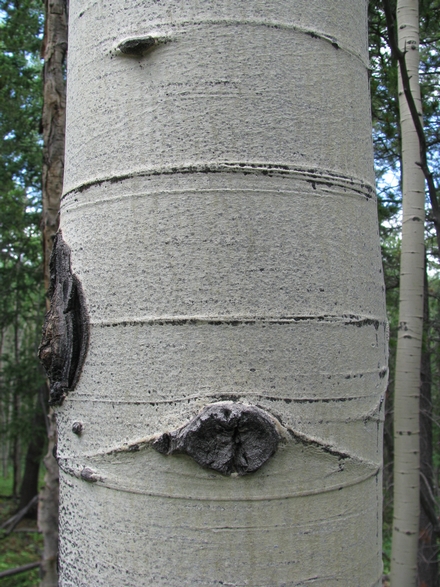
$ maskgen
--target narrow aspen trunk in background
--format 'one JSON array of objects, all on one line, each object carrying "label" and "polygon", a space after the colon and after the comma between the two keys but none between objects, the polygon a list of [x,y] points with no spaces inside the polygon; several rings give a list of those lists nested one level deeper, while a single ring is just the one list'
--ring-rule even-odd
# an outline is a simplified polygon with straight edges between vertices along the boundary
[{"label": "narrow aspen trunk in background", "polygon": [[[374,184],[368,83],[367,0],[165,1],[70,1],[66,167],[61,221],[62,237],[71,251],[71,269],[83,290],[90,321],[89,346],[80,381],[56,410],[59,436],[60,494],[60,586],[159,587],[305,585],[375,587],[381,586],[381,476],[383,400],[387,378],[386,323]],[[187,455],[165,455],[155,451],[151,441],[184,425],[210,404],[221,407],[254,406],[274,420],[281,438],[277,452],[255,473],[225,475],[201,467]]]},{"label": "narrow aspen trunk in background", "polygon": [[[424,243],[424,227],[425,181],[420,165],[420,150],[418,138],[401,84],[399,76],[399,100],[402,140],[402,175],[403,207],[400,282],[399,327],[396,360],[396,374],[394,408],[394,513],[392,547],[391,580],[392,587],[415,587],[417,578],[417,551],[418,545],[420,489],[419,434],[419,399],[421,380],[420,375],[423,329]],[[407,52],[405,58],[414,98],[421,117],[421,103],[418,76],[419,59],[418,0],[399,0],[397,5],[398,42],[400,50]]]},{"label": "narrow aspen trunk in background", "polygon": [[[43,107],[42,120],[43,142],[43,168],[42,181],[43,215],[42,220],[45,288],[47,292],[50,282],[49,260],[51,256],[54,237],[58,228],[60,202],[63,186],[65,135],[66,90],[65,77],[65,63],[67,48],[67,32],[68,0],[45,0],[45,31],[42,52],[44,61],[43,80]],[[59,496],[59,470],[53,454],[57,441],[55,416],[51,410],[48,417],[48,452],[44,460],[46,471],[44,485],[39,498],[38,524],[44,538],[44,547],[41,566],[41,580],[40,587],[58,587],[58,518]]]}]

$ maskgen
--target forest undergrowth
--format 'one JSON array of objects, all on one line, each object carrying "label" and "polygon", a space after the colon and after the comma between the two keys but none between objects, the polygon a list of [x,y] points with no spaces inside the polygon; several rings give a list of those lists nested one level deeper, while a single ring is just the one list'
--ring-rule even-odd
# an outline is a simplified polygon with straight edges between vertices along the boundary
[{"label": "forest undergrowth", "polygon": [[[10,569],[14,569],[40,560],[43,546],[43,536],[38,532],[36,519],[28,518],[23,518],[12,532],[7,535],[4,530],[0,530],[0,587],[38,587],[40,583],[39,568],[37,567],[10,577],[1,577],[2,573]],[[0,476],[0,526],[14,515],[17,510],[17,502],[11,497],[12,475],[5,478]]]}]

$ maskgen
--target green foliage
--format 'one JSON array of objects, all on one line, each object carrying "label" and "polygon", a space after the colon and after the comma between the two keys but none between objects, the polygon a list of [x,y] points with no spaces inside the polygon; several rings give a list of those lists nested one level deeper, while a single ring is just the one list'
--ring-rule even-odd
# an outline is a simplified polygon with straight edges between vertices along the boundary
[{"label": "green foliage", "polygon": [[[387,390],[384,444],[384,523],[383,544],[385,573],[389,572],[391,545],[393,482],[393,403],[395,360],[398,324],[401,210],[400,167],[400,136],[397,82],[397,63],[392,59],[388,44],[388,34],[381,0],[369,0],[369,19],[373,132],[380,226],[390,334],[389,386]],[[424,125],[428,148],[428,161],[438,186],[440,173],[440,37],[438,24],[440,20],[440,0],[419,0],[420,18],[420,79],[423,105]],[[432,401],[434,494],[438,494],[438,475],[440,468],[440,436],[439,432],[440,394],[440,265],[433,224],[431,218],[429,200],[427,200],[426,246],[428,263],[429,321],[425,326],[425,350],[429,351],[431,359],[431,387]],[[392,8],[395,12],[396,0],[391,0]]]},{"label": "green foliage", "polygon": [[[30,533],[13,533],[7,538],[2,541],[2,548],[5,551],[0,556],[0,572],[8,569],[12,569],[29,563],[38,561],[41,557],[42,543],[42,536],[36,532]],[[38,566],[37,568],[1,580],[2,587],[38,587],[40,583]]]},{"label": "green foliage", "polygon": [[[373,136],[375,151],[375,162],[379,202],[379,215],[382,239],[386,239],[390,233],[400,230],[399,221],[401,198],[399,179],[400,171],[400,136],[397,79],[397,63],[392,58],[388,43],[388,34],[381,0],[369,0],[369,31],[373,128]],[[440,88],[439,82],[440,66],[440,38],[438,24],[440,20],[440,0],[420,0],[420,81],[423,105],[424,126],[428,148],[428,159],[438,186],[438,178],[440,174]],[[433,226],[428,212],[428,248],[438,257],[433,238]]]},{"label": "green foliage", "polygon": [[[400,136],[397,82],[397,63],[391,57],[385,19],[381,0],[369,0],[369,31],[373,128],[380,228],[387,295],[387,304],[391,330],[390,345],[393,352],[398,317],[397,312],[398,300],[401,210],[400,167]],[[440,37],[438,25],[440,21],[440,0],[420,0],[420,73],[425,131],[427,138],[431,168],[437,177],[440,173]],[[439,269],[438,256],[432,236],[433,227],[428,214],[426,241],[431,277]],[[391,360],[390,367],[394,366]]]},{"label": "green foliage", "polygon": [[0,23],[0,69],[1,73],[0,96],[0,126],[3,143],[0,149],[1,164],[0,169],[0,185],[3,190],[11,190],[17,186],[27,189],[40,190],[41,158],[41,141],[38,134],[41,114],[41,66],[39,61],[42,27],[42,4],[36,0],[26,0],[19,2],[12,2],[1,0],[0,5],[0,13],[2,17]]},{"label": "green foliage", "polygon": [[390,572],[391,552],[391,542],[392,530],[391,525],[385,522],[383,526],[383,545],[382,549],[383,555],[383,573],[388,576]]},{"label": "green foliage", "polygon": [[398,110],[397,75],[397,64],[392,58],[387,42],[386,21],[380,2],[376,0],[369,3],[369,36],[371,76],[370,80],[373,127],[373,137],[375,153],[375,167],[377,182],[379,218],[382,238],[384,239],[395,230],[395,217],[399,214],[401,203],[401,196],[398,178],[400,171],[400,134]]},{"label": "green foliage", "polygon": [[[43,546],[43,540],[42,535],[36,532],[12,532],[8,537],[0,537],[0,572],[8,569],[12,569],[26,564],[40,560]],[[0,524],[9,519],[15,513],[15,504],[13,500],[2,497],[9,493],[12,483],[12,469],[10,469],[8,476],[4,478],[0,477]],[[1,579],[0,583],[2,587],[38,587],[39,583],[39,569],[37,568],[27,572],[7,578]],[[27,527],[36,529],[36,520],[23,519],[18,526],[19,528]]]},{"label": "green foliage", "polygon": [[31,425],[37,399],[37,391],[43,380],[36,353],[44,310],[44,295],[42,273],[42,247],[40,235],[42,148],[39,132],[42,104],[42,92],[40,52],[43,20],[42,5],[39,0],[0,1],[0,127],[2,139],[0,143],[0,434],[0,442],[11,450],[23,452],[33,432]]}]

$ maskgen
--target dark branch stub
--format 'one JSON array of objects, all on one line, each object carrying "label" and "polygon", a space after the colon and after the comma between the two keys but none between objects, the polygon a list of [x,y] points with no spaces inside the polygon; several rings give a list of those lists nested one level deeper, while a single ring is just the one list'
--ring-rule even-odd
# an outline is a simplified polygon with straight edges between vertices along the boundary
[{"label": "dark branch stub", "polygon": [[132,55],[136,56],[141,55],[156,45],[157,43],[156,39],[149,37],[151,38],[127,40],[121,43],[118,46],[119,51],[124,54],[128,55]]},{"label": "dark branch stub", "polygon": [[46,315],[43,329],[43,333],[38,355],[45,369],[50,382],[50,405],[61,404],[68,392],[74,388],[78,380],[87,350],[88,342],[88,319],[82,287],[77,277],[72,273],[70,263],[70,249],[63,239],[60,230],[55,237],[50,264],[50,287],[48,293],[51,301],[50,308]]},{"label": "dark branch stub", "polygon": [[190,456],[201,466],[212,469],[226,475],[236,472],[239,476],[256,471],[274,454],[277,449],[280,437],[272,417],[264,411],[258,408],[238,403],[223,402],[217,404],[213,404],[203,409],[194,419],[185,426],[175,431],[163,434],[153,443],[153,447],[162,454],[184,453]]},{"label": "dark branch stub", "polygon": [[141,38],[127,39],[120,42],[117,46],[117,50],[122,54],[134,57],[142,57],[147,53],[153,48],[166,43],[170,40],[169,39],[153,36],[149,36]]},{"label": "dark branch stub", "polygon": [[72,432],[78,436],[82,436],[81,435],[83,431],[83,426],[82,422],[74,422],[72,425]]}]

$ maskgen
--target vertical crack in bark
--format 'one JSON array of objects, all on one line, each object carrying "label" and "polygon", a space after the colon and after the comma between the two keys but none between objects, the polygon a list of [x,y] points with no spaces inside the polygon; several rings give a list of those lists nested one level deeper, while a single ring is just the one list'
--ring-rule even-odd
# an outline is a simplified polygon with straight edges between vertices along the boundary
[{"label": "vertical crack in bark", "polygon": [[38,355],[45,369],[50,382],[50,405],[61,404],[68,392],[74,388],[78,380],[87,350],[88,342],[88,318],[81,284],[76,275],[72,274],[70,263],[70,249],[63,239],[60,230],[55,238],[50,264],[50,286],[49,290],[50,308],[46,315],[43,329],[43,333]]}]

